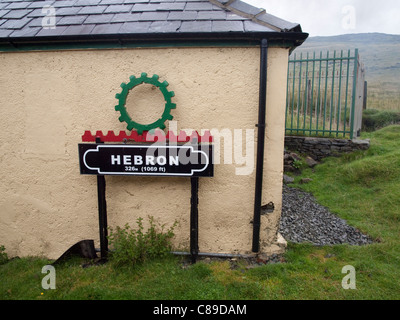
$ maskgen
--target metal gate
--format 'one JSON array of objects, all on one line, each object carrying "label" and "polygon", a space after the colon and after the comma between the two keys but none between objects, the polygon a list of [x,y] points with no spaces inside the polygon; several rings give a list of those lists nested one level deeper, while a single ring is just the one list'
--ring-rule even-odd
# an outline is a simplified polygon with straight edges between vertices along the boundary
[{"label": "metal gate", "polygon": [[300,135],[345,138],[353,139],[360,135],[364,95],[365,75],[364,68],[360,61],[358,49],[355,49],[353,53],[349,50],[345,54],[343,50],[338,54],[335,50],[333,55],[327,50],[326,55],[322,52],[318,55],[314,52],[313,54],[307,53],[305,57],[302,52],[299,57],[295,54],[289,61],[287,81],[286,126],[286,135]]}]

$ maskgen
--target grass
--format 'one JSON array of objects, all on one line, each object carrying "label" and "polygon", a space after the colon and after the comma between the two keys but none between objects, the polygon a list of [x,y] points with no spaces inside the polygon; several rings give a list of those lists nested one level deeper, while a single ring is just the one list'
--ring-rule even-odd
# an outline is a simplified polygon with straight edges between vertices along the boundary
[{"label": "grass", "polygon": [[400,124],[400,112],[388,110],[384,110],[368,109],[369,110],[364,110],[363,114],[362,125],[362,130],[370,132],[394,124]]},{"label": "grass", "polygon": [[[315,168],[303,171],[302,175],[296,178],[295,185],[313,193],[320,203],[328,207],[335,213],[376,240],[374,244],[362,247],[343,245],[318,247],[308,244],[289,244],[285,257],[286,263],[271,264],[249,269],[243,261],[237,261],[234,269],[228,261],[202,262],[189,266],[182,263],[182,258],[172,256],[131,266],[118,266],[111,261],[103,265],[82,268],[82,259],[72,259],[56,267],[56,290],[42,290],[41,283],[44,276],[41,272],[42,267],[52,261],[37,257],[12,259],[0,265],[0,299],[7,300],[27,299],[32,300],[97,300],[114,299],[151,300],[155,299],[168,300],[372,300],[400,300],[400,211],[400,126],[391,126],[375,132],[363,134],[363,138],[371,138],[371,147],[368,151],[358,152],[338,158],[330,158]],[[356,271],[356,290],[344,290],[340,284],[343,278],[342,267],[352,265]],[[303,177],[313,178],[311,183],[304,185],[296,184]]]},{"label": "grass", "polygon": [[[312,120],[309,115],[305,116],[301,113],[299,116],[296,110],[293,114],[293,122],[292,119],[292,113],[288,112],[286,120],[286,134],[292,136],[310,136],[314,137],[337,138],[343,139],[350,138],[350,134],[351,128],[347,119],[344,125],[343,119],[338,124],[336,120],[332,119],[332,125],[328,114],[325,119],[325,122],[321,115],[317,118],[313,112]],[[341,118],[341,120],[344,116],[344,111]]]},{"label": "grass", "polygon": [[372,88],[368,89],[368,93],[367,106],[368,109],[375,109],[380,110],[395,111],[400,112],[400,95],[399,91],[393,92],[384,91],[383,86],[376,85],[376,88]]}]

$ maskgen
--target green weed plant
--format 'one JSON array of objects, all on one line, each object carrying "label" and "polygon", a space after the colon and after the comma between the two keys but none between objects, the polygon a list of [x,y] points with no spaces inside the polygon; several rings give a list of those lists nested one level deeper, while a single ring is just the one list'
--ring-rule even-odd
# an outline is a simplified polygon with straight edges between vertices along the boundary
[{"label": "green weed plant", "polygon": [[142,263],[152,259],[167,256],[172,250],[172,240],[174,236],[174,229],[178,223],[176,222],[169,228],[165,230],[165,225],[157,224],[152,216],[148,217],[149,226],[146,232],[144,229],[143,218],[139,217],[136,221],[137,227],[133,228],[127,224],[123,227],[110,228],[108,237],[111,248],[112,246],[111,259],[118,265]]}]

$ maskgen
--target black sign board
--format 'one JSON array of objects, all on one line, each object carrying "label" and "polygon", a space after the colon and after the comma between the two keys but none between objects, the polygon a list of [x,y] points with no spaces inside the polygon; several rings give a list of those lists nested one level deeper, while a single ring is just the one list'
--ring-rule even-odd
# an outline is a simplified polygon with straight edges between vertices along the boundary
[{"label": "black sign board", "polygon": [[203,145],[155,145],[131,145],[91,144],[79,144],[79,150],[80,170],[81,174],[96,175],[114,175],[159,176],[192,177],[213,177],[213,150],[212,145],[205,144]]}]

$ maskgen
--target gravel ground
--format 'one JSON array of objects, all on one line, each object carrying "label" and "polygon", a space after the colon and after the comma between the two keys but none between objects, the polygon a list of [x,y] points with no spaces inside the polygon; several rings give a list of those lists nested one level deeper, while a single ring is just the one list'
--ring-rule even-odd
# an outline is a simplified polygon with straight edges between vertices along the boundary
[{"label": "gravel ground", "polygon": [[286,240],[291,242],[300,243],[307,242],[316,245],[332,245],[339,244],[362,245],[366,245],[373,242],[371,238],[363,234],[358,230],[348,225],[345,220],[341,219],[329,212],[328,209],[316,203],[315,198],[310,194],[284,185],[283,192],[283,201],[282,214],[279,231]]}]

